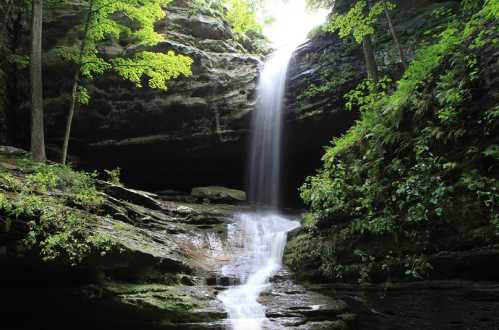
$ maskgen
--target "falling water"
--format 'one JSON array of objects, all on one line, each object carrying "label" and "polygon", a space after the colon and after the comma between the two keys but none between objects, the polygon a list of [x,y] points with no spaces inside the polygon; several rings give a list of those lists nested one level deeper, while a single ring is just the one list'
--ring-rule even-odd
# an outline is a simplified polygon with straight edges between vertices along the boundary
[{"label": "falling water", "polygon": [[275,208],[277,207],[279,195],[280,153],[281,148],[282,120],[282,112],[284,105],[284,98],[287,69],[294,50],[294,47],[287,47],[277,51],[272,55],[268,59],[261,74],[258,89],[258,106],[253,123],[249,176],[250,182],[250,187],[249,196],[251,201],[260,204],[265,204]]},{"label": "falling water", "polygon": [[230,264],[223,267],[222,271],[225,276],[237,279],[241,284],[222,292],[219,297],[228,313],[231,328],[235,330],[256,330],[273,328],[265,314],[265,307],[259,302],[260,296],[264,291],[272,289],[269,280],[282,267],[282,259],[288,232],[298,227],[300,223],[288,219],[276,213],[279,199],[279,183],[282,116],[287,68],[295,47],[289,47],[278,50],[267,61],[261,74],[258,89],[258,107],[254,117],[252,143],[249,172],[250,180],[249,192],[251,201],[260,206],[270,206],[271,213],[261,208],[255,212],[237,215],[235,224],[230,225],[228,241],[235,251],[240,251]]}]

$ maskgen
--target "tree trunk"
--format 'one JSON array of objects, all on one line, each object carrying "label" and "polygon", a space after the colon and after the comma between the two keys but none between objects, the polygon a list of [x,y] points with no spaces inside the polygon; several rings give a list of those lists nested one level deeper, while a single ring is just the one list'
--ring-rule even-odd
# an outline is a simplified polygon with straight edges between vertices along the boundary
[{"label": "tree trunk", "polygon": [[43,100],[42,60],[42,40],[43,18],[43,0],[32,0],[31,40],[30,72],[31,82],[31,153],[34,160],[39,161],[45,161],[46,157],[44,137],[44,123]]},{"label": "tree trunk", "polygon": [[71,102],[67,119],[63,144],[62,149],[62,153],[61,162],[64,166],[67,161],[67,156],[72,123],[76,107],[78,96],[78,91],[80,75],[80,68],[78,68],[74,76],[71,98]]},{"label": "tree trunk", "polygon": [[[8,105],[7,112],[7,132],[8,143],[14,146],[17,146],[18,140],[18,124],[17,120],[18,114],[18,110],[20,106],[19,87],[19,77],[21,76],[19,66],[16,64],[12,64],[5,67],[9,78],[9,82],[7,85]],[[17,10],[17,15],[13,17],[12,25],[9,25],[9,35],[11,36],[9,46],[10,50],[9,51],[10,54],[15,53],[20,46],[20,39],[25,32],[22,23],[23,19],[21,10]]]},{"label": "tree trunk", "polygon": [[78,89],[80,80],[81,68],[85,52],[89,28],[93,13],[93,9],[94,1],[90,0],[84,30],[83,37],[79,52],[79,57],[76,70],[74,75],[73,82],[71,98],[71,102],[67,119],[64,139],[62,149],[62,153],[61,162],[64,166],[67,161],[67,157],[72,123],[78,100]]},{"label": "tree trunk", "polygon": [[385,0],[382,0],[386,17],[389,27],[391,33],[394,41],[398,50],[401,62],[404,69],[407,67],[407,63],[405,57],[403,49],[400,43],[393,25],[388,9],[387,5]]},{"label": "tree trunk", "polygon": [[362,44],[366,65],[368,75],[368,79],[375,81],[379,80],[378,79],[378,71],[374,53],[370,36],[368,36],[363,39]]}]

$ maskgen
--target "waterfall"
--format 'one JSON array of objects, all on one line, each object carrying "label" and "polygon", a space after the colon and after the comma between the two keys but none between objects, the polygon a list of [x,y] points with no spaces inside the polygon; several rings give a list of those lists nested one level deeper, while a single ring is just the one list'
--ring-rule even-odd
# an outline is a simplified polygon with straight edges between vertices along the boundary
[{"label": "waterfall", "polygon": [[276,208],[279,201],[280,162],[281,150],[282,118],[287,69],[295,47],[286,47],[277,51],[269,57],[260,76],[257,94],[258,98],[257,109],[253,122],[252,132],[249,174],[249,196],[251,201],[258,204],[264,204]]},{"label": "waterfall", "polygon": [[295,47],[286,47],[277,51],[268,58],[261,74],[258,89],[258,104],[253,123],[249,170],[249,190],[250,200],[260,206],[270,206],[270,212],[262,208],[252,213],[239,214],[229,228],[228,235],[228,242],[237,255],[229,264],[223,267],[222,272],[224,276],[237,279],[240,284],[223,291],[218,297],[223,303],[229,317],[230,327],[234,330],[247,330],[274,329],[265,315],[265,308],[259,301],[260,295],[265,291],[271,289],[270,278],[281,269],[283,254],[287,239],[287,233],[300,226],[299,222],[290,220],[276,213],[279,200],[279,185],[281,146],[282,117],[287,69]]}]

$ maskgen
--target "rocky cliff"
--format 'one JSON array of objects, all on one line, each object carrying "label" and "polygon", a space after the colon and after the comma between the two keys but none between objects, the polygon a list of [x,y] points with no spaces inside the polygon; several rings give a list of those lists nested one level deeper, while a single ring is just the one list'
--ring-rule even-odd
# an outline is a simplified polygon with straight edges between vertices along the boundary
[{"label": "rocky cliff", "polygon": [[[244,171],[246,136],[250,114],[255,102],[255,91],[261,57],[251,54],[261,54],[265,43],[261,36],[256,36],[251,40],[235,35],[220,13],[190,1],[174,1],[166,9],[166,19],[156,25],[156,29],[165,37],[165,41],[159,43],[152,50],[160,52],[172,51],[189,56],[194,60],[192,77],[171,81],[167,92],[145,88],[139,89],[109,74],[90,85],[91,103],[80,110],[75,118],[70,153],[79,165],[89,168],[107,168],[122,167],[126,181],[142,187],[155,188],[173,187],[186,188],[207,183],[234,183],[241,185],[241,175]],[[51,49],[64,39],[60,32],[77,19],[78,8],[54,12],[46,22],[47,60],[46,77],[61,77],[47,80],[46,84],[47,132],[50,145],[56,149],[60,144],[67,107],[67,93],[70,89],[65,66],[50,57]],[[108,56],[125,51],[120,44],[110,41],[100,49]],[[219,172],[220,164],[224,164],[224,176]]]},{"label": "rocky cliff", "polygon": [[[383,71],[399,81],[382,101],[370,103],[359,124],[343,138],[327,148],[320,171],[305,185],[303,196],[313,211],[305,217],[306,226],[288,244],[285,260],[297,276],[312,282],[326,283],[321,290],[331,290],[345,300],[360,317],[359,329],[491,329],[498,322],[496,313],[490,312],[497,308],[498,240],[497,213],[497,142],[498,66],[496,9],[487,8],[472,18],[461,12],[458,24],[450,15],[431,15],[435,8],[442,12],[456,5],[452,2],[427,2],[412,3],[413,10],[405,11],[412,5],[402,1],[394,19],[411,58],[415,48],[419,52],[401,80],[396,65],[381,44],[383,37],[376,35],[377,61],[383,64]],[[307,73],[315,87],[301,86],[306,92],[297,104],[298,116],[325,116],[334,111],[328,104],[338,104],[338,94],[344,94],[343,87],[356,79],[356,70],[339,70],[329,73],[329,79],[320,76],[326,72],[327,65]],[[339,61],[330,55],[320,62],[335,61],[338,68],[342,68],[341,56],[355,54],[338,45],[326,54],[342,49]],[[440,29],[434,29],[444,17],[451,17],[451,24],[444,21]],[[450,101],[449,95],[456,91],[460,96]],[[321,89],[329,80],[331,88]],[[358,56],[346,64],[357,63]],[[345,80],[340,79],[346,73],[351,76]],[[308,52],[308,57],[321,56]],[[422,39],[430,42],[418,45]],[[465,64],[463,59],[474,58]],[[443,112],[450,109],[448,118]]]},{"label": "rocky cliff", "polygon": [[[0,241],[1,289],[5,300],[9,301],[4,312],[3,327],[7,329],[60,328],[68,326],[78,329],[119,327],[125,329],[157,329],[188,328],[221,320],[226,316],[216,300],[216,291],[206,283],[218,267],[217,256],[210,244],[222,233],[236,208],[230,205],[211,205],[165,201],[157,195],[130,189],[104,181],[88,181],[89,177],[58,167],[54,164],[42,165],[31,162],[24,151],[10,147],[0,147]],[[78,189],[85,189],[86,202],[78,198]],[[90,194],[98,198],[98,204],[88,203]],[[50,184],[52,174],[56,174],[54,185]],[[95,183],[99,192],[92,190]]]}]

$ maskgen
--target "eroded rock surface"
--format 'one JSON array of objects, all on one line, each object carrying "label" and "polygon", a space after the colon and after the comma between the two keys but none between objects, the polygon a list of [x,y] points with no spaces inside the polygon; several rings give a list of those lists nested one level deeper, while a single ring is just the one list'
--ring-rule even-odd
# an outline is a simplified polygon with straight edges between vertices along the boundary
[{"label": "eroded rock surface", "polygon": [[[109,73],[88,85],[91,98],[90,104],[79,111],[75,118],[70,151],[74,162],[89,168],[113,168],[120,165],[126,180],[136,186],[158,189],[175,186],[184,189],[211,184],[225,184],[219,164],[226,164],[225,168],[229,173],[226,184],[239,182],[244,171],[246,137],[250,114],[255,104],[255,92],[262,53],[266,51],[265,41],[261,35],[249,37],[236,37],[229,24],[220,14],[193,1],[175,0],[166,7],[166,19],[156,24],[156,28],[166,39],[153,47],[151,51],[164,52],[172,51],[191,57],[194,61],[191,77],[170,81],[166,92],[143,87],[139,89]],[[46,99],[48,131],[51,154],[56,158],[61,139],[68,107],[68,94],[70,90],[69,68],[52,55],[52,50],[67,37],[62,32],[72,33],[70,26],[78,20],[77,7],[66,6],[61,9],[50,11],[45,30],[47,54],[46,76],[53,77],[46,84]],[[138,47],[130,46],[126,48],[114,41],[110,41],[100,48],[106,57],[133,51]]]},{"label": "eroded rock surface", "polygon": [[[98,209],[80,209],[82,230],[90,232],[95,237],[106,238],[112,248],[96,253],[89,253],[78,263],[57,256],[52,260],[42,260],[43,252],[24,243],[31,230],[31,221],[40,221],[23,215],[14,218],[0,206],[0,263],[2,271],[0,276],[3,298],[10,303],[4,311],[8,317],[3,320],[7,329],[29,329],[35,327],[59,327],[68,322],[74,322],[73,329],[118,327],[125,329],[170,329],[188,323],[223,319],[225,314],[215,303],[215,291],[206,284],[206,278],[218,266],[213,246],[236,210],[232,205],[213,205],[190,204],[161,200],[155,194],[134,190],[104,182],[99,182],[104,200]],[[27,165],[25,151],[9,147],[0,147],[0,173],[5,180],[9,172],[23,182],[32,171]],[[3,180],[0,190],[3,198],[14,198],[20,192],[8,189]],[[64,192],[57,189],[46,193],[55,198],[67,199]],[[24,201],[29,204],[29,196],[24,196]],[[78,207],[67,204],[69,208]]]}]

